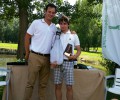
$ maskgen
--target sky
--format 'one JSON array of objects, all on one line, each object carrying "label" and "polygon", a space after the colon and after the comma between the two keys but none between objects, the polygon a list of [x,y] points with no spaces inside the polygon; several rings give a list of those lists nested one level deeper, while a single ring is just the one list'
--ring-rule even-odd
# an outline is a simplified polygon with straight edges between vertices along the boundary
[{"label": "sky", "polygon": [[64,0],[62,1],[67,1],[72,5],[74,5],[76,1],[77,0]]},{"label": "sky", "polygon": [[[67,1],[72,5],[74,5],[76,1],[77,0],[64,0],[62,1]],[[33,13],[36,13],[36,10],[34,10]]]}]

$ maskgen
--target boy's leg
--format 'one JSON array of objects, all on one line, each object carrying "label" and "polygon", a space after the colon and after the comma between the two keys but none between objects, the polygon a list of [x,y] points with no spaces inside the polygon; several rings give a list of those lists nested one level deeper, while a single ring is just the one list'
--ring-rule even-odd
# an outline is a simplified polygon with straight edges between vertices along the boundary
[{"label": "boy's leg", "polygon": [[63,74],[64,76],[63,75],[66,85],[66,90],[67,88],[66,95],[67,100],[73,100],[73,91],[72,86],[74,82],[74,76],[73,72],[74,68],[73,66],[73,62],[64,62],[63,64],[64,68],[63,66],[64,70]]},{"label": "boy's leg", "polygon": [[56,100],[62,100],[62,91],[61,93],[62,84],[56,84],[55,86],[55,90]]},{"label": "boy's leg", "polygon": [[66,94],[67,100],[73,100],[73,92],[72,85],[67,85],[66,87],[67,89]]},{"label": "boy's leg", "polygon": [[54,68],[54,78],[55,90],[56,100],[62,100],[62,94],[61,90],[62,86],[62,74],[61,70],[62,66],[57,66],[59,67]]}]

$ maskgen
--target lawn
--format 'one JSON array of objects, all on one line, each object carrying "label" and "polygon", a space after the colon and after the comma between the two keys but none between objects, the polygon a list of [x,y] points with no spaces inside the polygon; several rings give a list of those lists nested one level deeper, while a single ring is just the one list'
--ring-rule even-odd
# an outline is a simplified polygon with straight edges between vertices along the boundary
[{"label": "lawn", "polygon": [[102,54],[100,53],[86,52],[83,51],[79,57],[78,60],[79,62],[77,63],[82,63],[88,65],[89,66],[93,66],[91,67],[97,68],[106,72],[107,72],[106,68],[105,67],[101,65],[102,60],[103,62]]},{"label": "lawn", "polygon": [[[93,48],[90,48],[90,50],[91,52],[86,52],[82,51],[81,54],[78,59],[78,63],[79,63],[91,66],[95,68],[97,68],[106,72],[107,72],[105,68],[105,67],[100,64],[100,61],[102,61],[102,57],[101,50],[103,49],[100,48],[99,47],[97,52],[93,52],[94,51]],[[6,43],[0,43],[0,48],[12,49],[16,49],[17,51],[17,48],[18,44]]]},{"label": "lawn", "polygon": [[13,49],[17,49],[18,44],[6,43],[0,43],[0,48]]},{"label": "lawn", "polygon": [[[81,51],[81,53],[79,57],[78,58],[78,63],[82,64],[96,68],[102,70],[108,74],[108,73],[105,67],[101,65],[101,63],[103,60],[101,50],[103,49],[99,48],[97,52],[90,51],[90,52]],[[76,52],[75,50],[74,52]],[[91,47],[91,49],[92,49],[92,48]]]}]

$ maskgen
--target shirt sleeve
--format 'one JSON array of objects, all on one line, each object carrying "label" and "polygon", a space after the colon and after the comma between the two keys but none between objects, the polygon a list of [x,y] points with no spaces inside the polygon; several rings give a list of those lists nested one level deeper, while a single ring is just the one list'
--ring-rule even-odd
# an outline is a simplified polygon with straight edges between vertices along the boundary
[{"label": "shirt sleeve", "polygon": [[80,45],[80,41],[77,34],[74,35],[75,40],[74,44],[75,46]]},{"label": "shirt sleeve", "polygon": [[53,26],[55,26],[54,29],[55,33],[54,31],[54,35],[52,39],[52,47],[53,47],[55,40],[57,29],[55,25]]},{"label": "shirt sleeve", "polygon": [[35,22],[37,21],[33,21],[29,27],[27,31],[28,34],[33,35],[35,32]]}]

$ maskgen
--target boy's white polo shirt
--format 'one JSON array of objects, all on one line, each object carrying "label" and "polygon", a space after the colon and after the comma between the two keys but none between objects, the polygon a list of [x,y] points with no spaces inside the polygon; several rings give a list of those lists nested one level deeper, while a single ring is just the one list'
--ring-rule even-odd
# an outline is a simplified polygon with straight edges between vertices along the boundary
[{"label": "boy's white polo shirt", "polygon": [[[70,30],[69,29],[66,33],[62,33],[60,37],[63,48],[64,52],[66,48],[68,43],[72,44],[72,49],[73,47],[72,51],[72,54],[74,54],[74,50],[75,46],[81,45],[80,44],[80,42],[78,37],[77,34],[71,34]],[[64,54],[64,59],[69,59],[65,56]]]},{"label": "boy's white polo shirt", "polygon": [[45,19],[37,19],[39,20],[34,20],[30,26],[27,31],[28,34],[32,35],[31,41],[30,50],[34,50],[33,51],[45,54],[49,54],[51,49],[52,42],[53,36],[54,36],[56,32],[56,28],[55,24],[51,23],[49,26],[44,20]]}]

